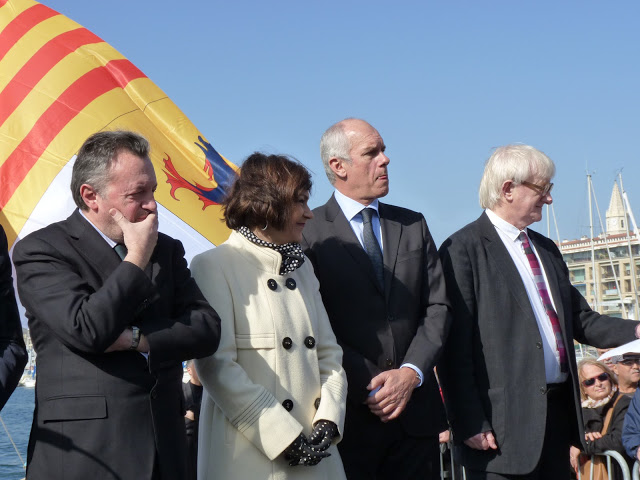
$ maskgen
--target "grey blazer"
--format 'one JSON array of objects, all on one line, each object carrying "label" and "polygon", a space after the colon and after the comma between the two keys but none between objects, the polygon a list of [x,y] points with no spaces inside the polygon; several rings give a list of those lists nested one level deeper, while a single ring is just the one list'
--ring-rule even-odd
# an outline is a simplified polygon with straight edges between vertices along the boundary
[{"label": "grey blazer", "polygon": [[[541,336],[523,282],[507,250],[487,215],[483,213],[480,218],[455,233],[442,244],[440,252],[454,319],[440,371],[449,419],[459,446],[462,463],[472,469],[507,474],[525,474],[531,472],[538,462],[543,444],[547,404],[544,359]],[[573,400],[566,410],[574,422],[573,441],[584,439],[575,355],[572,354],[573,340],[603,348],[616,346],[634,339],[636,322],[605,316],[591,310],[585,299],[570,283],[567,267],[555,243],[532,230],[527,230],[545,270],[562,329],[564,340],[569,349],[570,371]],[[461,444],[464,439],[487,430],[494,430],[499,450],[478,451]]]},{"label": "grey blazer", "polygon": [[[399,419],[406,431],[415,436],[434,435],[446,428],[443,407],[433,369],[440,357],[451,320],[440,261],[423,215],[410,210],[380,203],[379,210],[383,235],[384,291],[378,286],[370,259],[360,244],[333,195],[326,204],[314,210],[314,218],[307,222],[303,233],[305,253],[312,262],[319,281],[322,298],[338,341],[344,351],[343,362],[348,381],[347,418],[351,408],[368,408],[362,405],[368,394],[366,387],[372,378],[385,370],[398,368],[404,363],[414,364],[423,371],[425,384],[415,390],[409,403]],[[370,413],[370,421],[381,425],[378,418]]]}]

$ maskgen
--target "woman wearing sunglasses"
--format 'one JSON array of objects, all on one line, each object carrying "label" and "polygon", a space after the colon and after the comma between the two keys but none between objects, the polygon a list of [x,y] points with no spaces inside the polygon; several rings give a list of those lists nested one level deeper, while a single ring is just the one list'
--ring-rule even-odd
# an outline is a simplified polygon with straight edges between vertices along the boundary
[{"label": "woman wearing sunglasses", "polygon": [[[619,393],[617,378],[605,364],[593,359],[584,359],[578,365],[583,416],[585,428],[586,449],[583,453],[587,455],[600,454],[608,450],[614,450],[622,454],[631,467],[632,463],[626,454],[621,440],[624,418],[630,403],[630,397]],[[577,470],[579,462],[580,449],[572,446],[570,454],[572,467]],[[612,478],[621,478],[620,472],[616,472]]]}]

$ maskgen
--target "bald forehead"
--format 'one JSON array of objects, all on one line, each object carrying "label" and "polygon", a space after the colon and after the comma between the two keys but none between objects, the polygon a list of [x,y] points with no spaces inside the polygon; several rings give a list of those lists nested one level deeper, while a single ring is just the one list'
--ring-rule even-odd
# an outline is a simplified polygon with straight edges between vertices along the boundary
[{"label": "bald forehead", "polygon": [[359,119],[347,119],[340,122],[340,124],[347,135],[351,136],[355,134],[368,134],[373,133],[379,135],[376,129],[366,121]]}]

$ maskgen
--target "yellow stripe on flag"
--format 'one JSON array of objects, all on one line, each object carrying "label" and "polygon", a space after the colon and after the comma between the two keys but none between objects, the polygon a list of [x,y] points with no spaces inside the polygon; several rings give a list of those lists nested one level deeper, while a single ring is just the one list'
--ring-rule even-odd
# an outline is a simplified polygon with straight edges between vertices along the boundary
[{"label": "yellow stripe on flag", "polygon": [[[166,226],[191,239],[198,248],[207,248],[207,241],[217,245],[228,237],[229,232],[220,220],[221,210],[219,204],[235,175],[236,167],[221,156],[162,90],[113,48],[71,20],[31,0],[0,0],[0,106],[0,170],[0,218],[11,243],[21,232],[66,217],[68,207],[61,209],[59,217],[49,208],[42,208],[41,198],[45,195],[50,208],[52,195],[70,195],[67,184],[66,193],[56,182],[68,182],[68,164],[88,135],[101,130],[126,129],[140,132],[150,140],[152,149],[151,157],[158,180],[157,199],[162,208],[160,227],[163,231],[163,214]],[[34,212],[47,212],[45,218],[33,218]],[[68,204],[68,197],[59,203]]]}]

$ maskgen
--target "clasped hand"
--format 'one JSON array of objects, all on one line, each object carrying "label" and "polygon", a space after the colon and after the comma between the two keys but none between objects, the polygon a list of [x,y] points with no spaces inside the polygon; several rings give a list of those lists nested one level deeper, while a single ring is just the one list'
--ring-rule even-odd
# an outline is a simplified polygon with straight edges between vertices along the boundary
[{"label": "clasped hand", "polygon": [[327,420],[320,420],[314,425],[314,429],[308,439],[301,433],[299,437],[284,451],[285,455],[285,459],[289,461],[290,466],[304,465],[305,466],[312,466],[317,465],[322,459],[332,455],[326,451],[331,445],[334,438],[338,436],[338,428],[336,424]]},{"label": "clasped hand", "polygon": [[367,387],[368,390],[373,391],[378,390],[372,395],[367,398],[366,402],[371,412],[378,416],[382,422],[387,422],[396,418],[403,412],[412,395],[413,391],[418,383],[418,379],[414,370],[408,367],[401,367],[403,368],[384,371],[373,378]]}]

